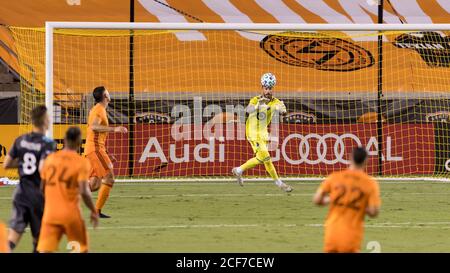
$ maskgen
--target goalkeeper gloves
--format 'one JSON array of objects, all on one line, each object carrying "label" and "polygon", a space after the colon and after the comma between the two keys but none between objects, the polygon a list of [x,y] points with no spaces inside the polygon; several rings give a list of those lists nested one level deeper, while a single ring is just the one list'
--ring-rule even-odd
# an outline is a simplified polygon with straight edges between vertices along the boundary
[{"label": "goalkeeper gloves", "polygon": [[282,101],[281,100],[281,104],[276,105],[274,108],[274,110],[283,114],[286,113],[287,109],[286,111],[286,107]]},{"label": "goalkeeper gloves", "polygon": [[259,103],[263,104],[264,102],[264,104],[270,101],[267,97],[263,96],[260,96],[260,98],[258,100]]},{"label": "goalkeeper gloves", "polygon": [[258,110],[266,110],[268,107],[269,106],[265,103],[269,101],[269,99],[263,96],[261,96],[258,100],[258,102],[256,108]]}]

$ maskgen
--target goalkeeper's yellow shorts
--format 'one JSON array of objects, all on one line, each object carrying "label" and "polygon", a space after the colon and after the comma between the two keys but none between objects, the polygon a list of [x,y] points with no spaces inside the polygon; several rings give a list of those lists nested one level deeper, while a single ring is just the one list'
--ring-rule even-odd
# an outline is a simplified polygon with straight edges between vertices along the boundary
[{"label": "goalkeeper's yellow shorts", "polygon": [[266,161],[270,159],[270,155],[268,151],[268,141],[262,140],[249,140],[249,141],[257,159],[262,162]]}]

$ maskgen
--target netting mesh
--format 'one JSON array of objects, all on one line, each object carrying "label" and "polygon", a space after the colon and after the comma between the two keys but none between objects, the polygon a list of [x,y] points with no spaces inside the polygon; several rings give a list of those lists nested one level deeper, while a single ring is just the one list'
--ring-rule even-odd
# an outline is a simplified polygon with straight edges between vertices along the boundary
[{"label": "netting mesh", "polygon": [[[278,80],[273,95],[283,101],[287,108],[287,115],[272,120],[270,150],[276,169],[281,176],[321,176],[348,166],[351,149],[358,144],[367,147],[370,155],[368,173],[386,176],[447,176],[450,170],[450,155],[448,123],[450,119],[450,50],[448,32],[383,32],[382,82],[379,78],[377,32],[333,32],[213,31],[109,30],[58,30],[54,34],[54,137],[62,146],[62,137],[68,125],[80,125],[85,133],[88,111],[94,104],[92,93],[94,87],[104,85],[113,97],[107,111],[111,126],[124,125],[132,131],[127,135],[109,133],[106,149],[119,160],[114,164],[116,176],[137,178],[178,177],[219,177],[231,175],[229,171],[254,155],[245,137],[245,108],[251,98],[261,94],[260,77],[264,72],[272,72]],[[45,34],[43,29],[11,27],[19,57],[22,89],[21,102],[21,124],[28,125],[31,107],[45,102]],[[261,166],[248,172],[249,176],[266,177],[265,169]],[[381,139],[382,153],[377,152]]]}]

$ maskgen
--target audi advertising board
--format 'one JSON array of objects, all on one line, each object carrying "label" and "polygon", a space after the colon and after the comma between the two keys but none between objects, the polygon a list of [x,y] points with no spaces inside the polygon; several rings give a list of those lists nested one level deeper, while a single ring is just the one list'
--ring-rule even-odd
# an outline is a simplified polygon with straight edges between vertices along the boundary
[{"label": "audi advertising board", "polygon": [[[184,124],[177,127],[173,124],[137,124],[136,129],[134,164],[134,175],[150,177],[183,176],[216,176],[229,175],[231,166],[238,166],[254,155],[245,137],[245,124],[224,124],[211,128],[202,125]],[[334,124],[322,125],[280,124],[278,142],[274,138],[270,145],[271,154],[280,175],[288,176],[311,175],[325,175],[348,166],[350,152],[357,144],[366,147],[370,156],[367,172],[374,174],[378,172],[378,144],[376,123],[369,124]],[[383,126],[383,175],[411,175],[432,174],[435,169],[435,136],[433,124],[394,124]],[[109,138],[108,147],[113,147],[110,153],[118,155],[117,175],[127,175],[128,151],[126,136],[116,134]],[[248,172],[248,175],[265,175],[265,170],[262,166]]]}]

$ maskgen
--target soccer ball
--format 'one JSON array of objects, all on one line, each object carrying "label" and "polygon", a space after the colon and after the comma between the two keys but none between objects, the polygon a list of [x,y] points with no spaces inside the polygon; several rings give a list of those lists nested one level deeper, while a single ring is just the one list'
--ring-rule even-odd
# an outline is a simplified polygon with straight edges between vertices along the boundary
[{"label": "soccer ball", "polygon": [[271,89],[276,85],[276,77],[271,73],[266,73],[262,75],[261,80],[261,84],[264,88]]}]

